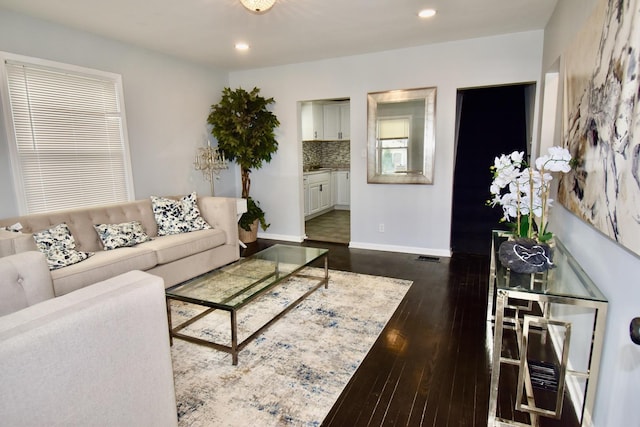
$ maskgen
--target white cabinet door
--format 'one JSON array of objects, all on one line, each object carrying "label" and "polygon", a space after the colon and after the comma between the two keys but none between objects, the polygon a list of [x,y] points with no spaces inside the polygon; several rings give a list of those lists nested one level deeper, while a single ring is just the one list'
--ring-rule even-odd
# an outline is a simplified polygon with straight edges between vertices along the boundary
[{"label": "white cabinet door", "polygon": [[315,173],[307,176],[309,189],[309,210],[308,214],[313,214],[329,208],[332,206],[331,191],[331,172],[324,172],[322,173]]},{"label": "white cabinet door", "polygon": [[320,184],[311,184],[309,188],[309,214],[312,214],[320,210],[321,202]]},{"label": "white cabinet door", "polygon": [[304,176],[303,181],[303,187],[304,209],[304,216],[309,215],[310,211],[310,200],[309,191],[308,178]]},{"label": "white cabinet door", "polygon": [[340,127],[340,110],[338,104],[326,104],[323,106],[324,130],[324,140],[339,140],[341,128]]},{"label": "white cabinet door", "polygon": [[334,195],[335,199],[334,205],[349,206],[350,204],[350,192],[349,171],[338,171],[334,173],[335,181],[334,190],[336,194]]},{"label": "white cabinet door", "polygon": [[332,206],[331,201],[331,187],[330,180],[320,183],[320,210],[328,209]]},{"label": "white cabinet door", "polygon": [[311,184],[309,188],[309,206],[310,204],[309,214],[311,214],[327,209],[331,207],[331,190],[329,181],[324,181],[319,183]]},{"label": "white cabinet door", "polygon": [[335,171],[334,170],[331,174],[332,199],[332,205],[336,205],[337,203],[338,187],[338,176],[339,172]]},{"label": "white cabinet door", "polygon": [[303,102],[301,108],[302,140],[306,141],[315,140],[320,140],[324,139],[323,132],[324,123],[323,116],[323,107],[321,104],[310,102]]},{"label": "white cabinet door", "polygon": [[350,103],[346,102],[339,105],[340,121],[340,140],[350,140]]},{"label": "white cabinet door", "polygon": [[332,103],[323,105],[324,133],[324,140],[348,140],[350,137],[350,105],[347,101],[346,103]]},{"label": "white cabinet door", "polygon": [[313,129],[313,125],[312,104],[309,102],[304,102],[301,106],[301,122],[302,140],[304,141],[313,139],[313,135],[314,131]]}]

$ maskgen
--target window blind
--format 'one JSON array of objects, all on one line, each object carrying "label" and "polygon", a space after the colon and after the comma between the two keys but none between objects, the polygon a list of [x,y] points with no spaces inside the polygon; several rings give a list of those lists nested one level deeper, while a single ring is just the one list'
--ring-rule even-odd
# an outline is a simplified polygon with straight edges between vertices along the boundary
[{"label": "window blind", "polygon": [[31,213],[127,201],[133,198],[128,153],[123,126],[123,112],[120,79],[97,75],[90,75],[6,60],[5,64],[14,134],[19,177],[27,213]]},{"label": "window blind", "polygon": [[378,121],[378,139],[397,139],[408,138],[409,136],[410,118],[380,118]]}]

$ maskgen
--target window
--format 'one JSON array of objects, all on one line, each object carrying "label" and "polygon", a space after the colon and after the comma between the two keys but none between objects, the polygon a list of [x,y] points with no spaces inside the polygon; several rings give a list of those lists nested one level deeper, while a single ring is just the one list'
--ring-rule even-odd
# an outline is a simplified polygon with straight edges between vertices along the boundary
[{"label": "window", "polygon": [[407,172],[408,148],[408,138],[402,139],[380,140],[380,147],[381,169],[380,173],[385,174],[390,174],[400,172]]},{"label": "window", "polygon": [[2,60],[2,98],[15,185],[21,214],[57,210],[128,201],[134,198],[128,146],[126,133],[122,83],[119,75],[14,55],[0,53]]},{"label": "window", "polygon": [[377,173],[384,174],[391,174],[401,172],[407,172],[408,168],[408,156],[410,133],[410,127],[411,121],[410,117],[394,117],[392,118],[382,118],[378,119],[377,140],[378,162],[380,169]]}]

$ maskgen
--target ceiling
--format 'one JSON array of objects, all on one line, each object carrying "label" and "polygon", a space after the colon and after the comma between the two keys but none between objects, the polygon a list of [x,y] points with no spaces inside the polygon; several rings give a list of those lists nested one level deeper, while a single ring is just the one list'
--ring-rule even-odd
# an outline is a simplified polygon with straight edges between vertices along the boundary
[{"label": "ceiling", "polygon": [[[0,7],[188,60],[226,70],[240,70],[346,56],[448,41],[541,29],[545,26],[558,0],[278,0],[271,10],[263,14],[250,13],[236,0],[0,0]],[[436,17],[428,19],[417,18],[418,11],[426,7],[438,10]],[[248,43],[251,49],[243,52],[236,51],[233,46],[240,41]]]}]

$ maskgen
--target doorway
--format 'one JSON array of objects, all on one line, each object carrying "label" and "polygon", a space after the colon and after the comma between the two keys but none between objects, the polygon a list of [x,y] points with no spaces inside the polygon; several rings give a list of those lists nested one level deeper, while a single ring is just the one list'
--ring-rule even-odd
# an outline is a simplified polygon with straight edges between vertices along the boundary
[{"label": "doorway", "polygon": [[309,240],[348,244],[350,239],[350,100],[346,98],[305,101],[300,103],[301,108],[302,164],[305,239]]},{"label": "doorway", "polygon": [[525,152],[525,158],[529,157],[535,90],[535,84],[513,85],[458,90],[457,140],[452,204],[451,248],[453,253],[490,254],[491,230],[505,228],[500,222],[503,213],[500,208],[487,206],[487,202],[491,197],[489,190],[492,180],[490,168],[494,162],[494,158],[502,154],[508,154],[516,150]]}]

